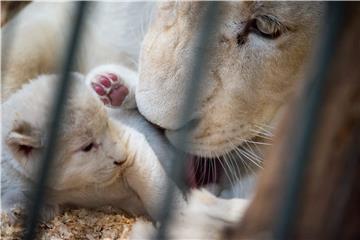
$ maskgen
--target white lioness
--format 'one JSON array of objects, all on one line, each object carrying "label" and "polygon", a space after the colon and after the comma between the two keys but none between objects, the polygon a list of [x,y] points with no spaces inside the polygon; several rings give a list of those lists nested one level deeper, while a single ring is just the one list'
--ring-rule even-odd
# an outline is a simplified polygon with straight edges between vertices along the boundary
[{"label": "white lioness", "polygon": [[[204,49],[211,52],[201,97],[194,113],[188,116],[185,122],[179,122],[178,119],[187,84],[189,63],[192,59],[194,43],[200,30],[200,21],[205,3],[191,2],[166,2],[156,7],[157,3],[97,3],[92,15],[87,18],[83,34],[83,41],[75,70],[85,74],[97,65],[108,63],[119,63],[130,71],[139,72],[139,81],[136,93],[136,103],[141,113],[150,121],[165,129],[166,137],[172,142],[177,131],[190,122],[197,123],[190,131],[190,149],[186,149],[192,158],[197,160],[191,172],[195,174],[195,185],[202,182],[201,174],[196,174],[196,169],[205,175],[210,166],[200,162],[217,162],[224,166],[229,166],[226,175],[230,175],[229,183],[236,181],[241,183],[244,175],[251,175],[261,163],[261,143],[271,136],[271,130],[268,126],[273,124],[279,111],[292,94],[297,81],[302,79],[314,40],[319,32],[320,21],[324,10],[322,3],[300,2],[224,2],[218,3],[220,11],[219,23],[214,37],[215,41]],[[54,4],[32,3],[3,29],[3,40],[10,39],[13,27],[16,31],[16,37],[12,40],[6,60],[7,66],[2,72],[3,88],[3,97],[6,98],[26,81],[42,73],[55,72],[58,66],[57,61],[62,55],[67,37],[68,21],[72,17],[73,3]],[[116,106],[111,97],[111,92],[106,92],[106,97],[102,99],[108,104]],[[221,169],[213,171],[221,176]],[[149,17],[153,20],[149,27]],[[96,90],[101,95],[103,90]],[[140,49],[141,55],[138,63]]]},{"label": "white lioness", "polygon": [[[46,188],[47,193],[46,210],[42,212],[45,219],[52,217],[62,205],[71,205],[87,207],[97,207],[107,205],[112,205],[133,214],[149,215],[152,219],[156,220],[159,213],[158,209],[167,185],[171,184],[158,159],[165,161],[174,154],[173,148],[165,141],[161,135],[134,110],[119,110],[115,112],[105,108],[102,102],[87,89],[83,76],[75,73],[72,77],[74,82],[67,104],[66,116],[61,123],[58,151],[53,166],[53,170]],[[2,130],[2,172],[1,187],[2,210],[7,211],[15,206],[26,207],[36,177],[37,169],[46,144],[47,127],[49,123],[53,97],[58,83],[56,75],[42,75],[15,93],[3,104]],[[113,66],[105,66],[97,68],[89,74],[88,81],[101,76],[110,68],[116,70],[111,72],[112,76],[119,86],[128,89],[117,79],[117,68]],[[124,93],[122,101],[126,104],[131,100]],[[177,199],[181,201],[181,195],[176,189]]]}]

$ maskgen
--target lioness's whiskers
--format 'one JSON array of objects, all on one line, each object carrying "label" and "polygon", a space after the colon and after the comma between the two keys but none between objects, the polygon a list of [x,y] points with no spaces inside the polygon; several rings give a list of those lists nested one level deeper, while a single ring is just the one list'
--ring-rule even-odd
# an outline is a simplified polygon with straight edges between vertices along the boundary
[{"label": "lioness's whiskers", "polygon": [[210,159],[212,168],[213,169],[212,176],[215,181],[217,180],[216,171],[217,170],[216,166],[215,159],[212,158]]},{"label": "lioness's whiskers", "polygon": [[232,179],[235,185],[236,179],[236,178],[233,172],[233,169],[230,165],[228,161],[228,159],[229,155],[227,153],[224,157],[224,162],[225,164],[228,168],[231,175]]},{"label": "lioness's whiskers", "polygon": [[[204,164],[203,167],[203,169],[201,169],[202,173],[200,179],[201,186],[204,182],[206,177],[206,162],[208,161],[206,161],[202,164]],[[204,160],[199,159],[202,161]]]},{"label": "lioness's whiskers", "polygon": [[257,132],[265,136],[273,136],[273,133],[267,130],[263,129],[252,129],[252,131]]},{"label": "lioness's whiskers", "polygon": [[200,163],[200,162],[197,158],[194,160],[195,166],[195,173],[194,171],[195,175],[198,171]]},{"label": "lioness's whiskers", "polygon": [[271,143],[261,142],[256,141],[252,140],[243,139],[243,138],[236,137],[235,139],[237,139],[241,141],[255,144],[264,145],[271,145]]},{"label": "lioness's whiskers", "polygon": [[[248,165],[246,160],[245,159],[241,157],[240,160],[241,158],[241,163],[242,163],[246,172],[252,174],[254,172],[252,168]],[[238,153],[238,150],[237,151]]]},{"label": "lioness's whiskers", "polygon": [[273,137],[273,135],[274,127],[269,125],[261,125],[255,124],[254,126],[258,129],[252,129],[253,132],[257,133],[262,136],[267,137],[271,137],[269,138]]},{"label": "lioness's whiskers", "polygon": [[[241,153],[240,155],[237,148],[239,148],[229,140],[229,142],[234,148],[234,152],[240,161],[243,166],[244,166],[244,170],[247,172],[248,170],[246,166],[244,165],[242,155],[241,157]],[[241,172],[239,167],[240,178],[241,176]]]},{"label": "lioness's whiskers", "polygon": [[[229,142],[234,148],[234,152],[238,158],[241,162],[244,167],[244,170],[247,172],[253,173],[254,172],[253,170],[246,162],[243,158],[243,154],[241,152],[240,148],[233,143],[229,140]],[[239,169],[239,171],[241,177],[241,172]],[[237,163],[236,159],[235,158],[235,163]]]},{"label": "lioness's whiskers", "polygon": [[229,182],[232,188],[234,185],[234,184],[231,179],[230,176],[229,176],[227,171],[225,167],[224,166],[223,162],[218,158],[220,157],[216,156],[220,164],[224,171],[225,175],[229,181]]},{"label": "lioness's whiskers", "polygon": [[266,140],[272,141],[273,137],[273,135],[270,135],[260,131],[253,129],[251,129],[251,132],[253,132],[258,136]]},{"label": "lioness's whiskers", "polygon": [[[212,172],[211,171],[211,161],[207,161],[208,163],[207,165],[206,163],[207,173],[208,173]],[[209,181],[211,178],[210,174],[208,174],[206,177],[206,181]]]},{"label": "lioness's whiskers", "polygon": [[225,160],[229,161],[229,164],[228,162],[229,168],[231,164],[231,169],[234,170],[230,172],[232,172],[235,179],[235,181],[236,183],[239,179],[237,172],[237,167],[236,169],[233,163],[233,158],[231,154],[227,154],[228,158]]},{"label": "lioness's whiskers", "polygon": [[245,157],[251,162],[258,167],[262,168],[262,167],[259,163],[263,162],[262,161],[262,159],[253,152],[248,152],[246,149],[235,146],[234,150],[238,153]]},{"label": "lioness's whiskers", "polygon": [[238,170],[236,172],[240,175],[236,177],[238,177],[238,181],[242,180],[241,179],[241,171],[239,165],[238,165],[236,157],[234,156],[235,157],[231,159],[234,161],[234,162],[236,166],[236,170]]},{"label": "lioness's whiskers", "polygon": [[253,125],[255,125],[255,126],[264,128],[265,130],[267,128],[269,130],[274,130],[275,127],[271,125],[268,124],[258,123]]},{"label": "lioness's whiskers", "polygon": [[243,149],[238,149],[240,150],[240,154],[241,153],[251,162],[255,165],[260,168],[262,168],[261,164],[260,166],[259,164],[256,160],[255,162],[254,159],[252,159],[250,154],[246,151]]},{"label": "lioness's whiskers", "polygon": [[[234,148],[234,151],[237,156],[238,156],[241,161],[243,161],[245,160],[241,157],[245,154],[241,153],[241,149],[230,141],[229,140],[230,145],[231,143]],[[249,158],[248,156],[247,158]]]},{"label": "lioness's whiskers", "polygon": [[248,148],[249,149],[241,149],[247,152],[255,158],[254,160],[257,160],[258,162],[262,162],[262,158],[257,155],[253,149],[252,149],[250,144],[249,143],[245,143]]}]

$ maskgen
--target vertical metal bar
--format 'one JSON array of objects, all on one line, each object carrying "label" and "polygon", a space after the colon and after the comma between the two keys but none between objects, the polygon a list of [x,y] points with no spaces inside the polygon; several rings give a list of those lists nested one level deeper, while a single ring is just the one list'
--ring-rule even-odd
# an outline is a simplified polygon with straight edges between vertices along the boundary
[{"label": "vertical metal bar", "polygon": [[[202,83],[204,73],[203,69],[207,69],[205,64],[209,61],[210,55],[206,48],[210,43],[216,28],[216,24],[218,16],[218,2],[207,2],[200,4],[204,4],[204,14],[201,20],[201,31],[199,34],[194,47],[195,53],[193,57],[193,61],[189,64],[190,74],[190,78],[188,82],[186,93],[184,97],[184,101],[181,112],[180,118],[180,122],[184,122],[187,117],[193,112],[196,106],[196,102],[199,96],[199,90]],[[174,196],[174,190],[169,183],[163,203],[162,211],[160,217],[160,221],[161,225],[157,233],[156,239],[166,239],[166,229],[172,217],[172,213]],[[181,154],[174,157],[171,161],[171,176],[181,189],[186,189],[184,182],[186,154]],[[176,135],[175,144],[177,146],[181,149],[187,149],[187,142],[188,135],[185,128]],[[191,127],[189,124],[187,127]]]},{"label": "vertical metal bar", "polygon": [[326,84],[326,74],[335,51],[337,38],[340,29],[343,21],[343,3],[335,2],[329,2],[325,18],[323,22],[323,32],[321,42],[319,46],[316,62],[317,64],[310,78],[309,84],[305,90],[303,96],[303,101],[300,105],[297,120],[297,127],[291,135],[293,140],[286,149],[291,149],[290,154],[288,156],[291,165],[288,172],[283,201],[279,203],[280,209],[279,216],[275,225],[274,234],[274,239],[281,240],[291,239],[291,232],[295,223],[296,215],[299,204],[299,199],[305,171],[309,163],[308,158],[312,148],[314,137],[314,133],[319,126],[317,124],[319,118],[319,114]]},{"label": "vertical metal bar", "polygon": [[80,42],[82,25],[86,9],[87,2],[83,1],[76,4],[76,12],[74,18],[74,24],[71,33],[61,74],[57,94],[54,99],[54,105],[52,114],[50,116],[51,120],[48,129],[49,134],[41,161],[38,173],[38,179],[33,191],[32,201],[29,203],[28,212],[29,210],[24,239],[29,240],[36,238],[36,231],[39,214],[41,210],[45,193],[44,189],[46,185],[56,151],[59,129],[60,131],[60,123],[63,118],[65,106],[65,102],[67,98],[68,91],[71,83],[70,72],[74,63],[74,59]]}]

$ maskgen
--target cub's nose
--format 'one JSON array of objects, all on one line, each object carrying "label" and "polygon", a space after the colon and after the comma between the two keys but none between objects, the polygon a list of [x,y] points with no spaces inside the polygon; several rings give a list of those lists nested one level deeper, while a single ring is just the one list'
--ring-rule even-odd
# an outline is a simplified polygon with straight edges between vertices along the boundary
[{"label": "cub's nose", "polygon": [[121,159],[109,156],[110,159],[113,160],[113,164],[117,166],[121,166],[126,162],[126,158]]},{"label": "cub's nose", "polygon": [[125,161],[113,161],[113,164],[117,166],[122,166]]}]

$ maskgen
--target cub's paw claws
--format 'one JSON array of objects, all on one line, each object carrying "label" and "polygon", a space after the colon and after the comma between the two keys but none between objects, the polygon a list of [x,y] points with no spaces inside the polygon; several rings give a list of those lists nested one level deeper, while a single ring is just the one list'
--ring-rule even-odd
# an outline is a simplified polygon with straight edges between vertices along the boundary
[{"label": "cub's paw claws", "polygon": [[129,93],[128,88],[123,84],[123,80],[117,74],[111,73],[102,73],[96,75],[90,80],[91,86],[93,90],[105,105],[111,107],[120,107]]}]

